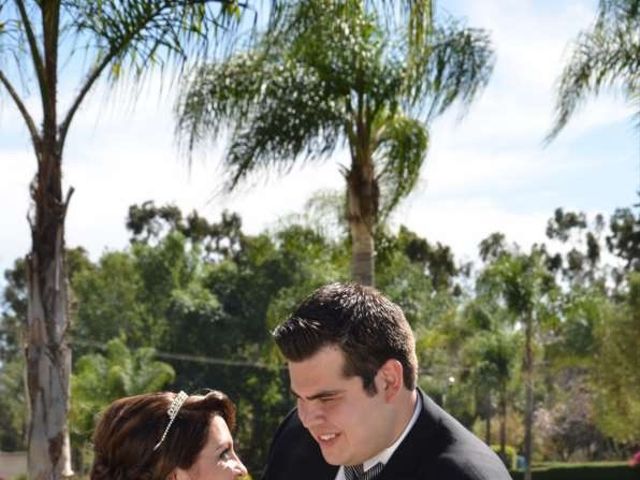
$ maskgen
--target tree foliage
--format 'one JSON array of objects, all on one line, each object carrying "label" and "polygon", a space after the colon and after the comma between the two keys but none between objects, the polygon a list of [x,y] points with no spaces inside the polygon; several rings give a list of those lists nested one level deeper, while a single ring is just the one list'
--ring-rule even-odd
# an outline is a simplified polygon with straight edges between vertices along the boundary
[{"label": "tree foliage", "polygon": [[[62,184],[63,154],[70,125],[89,92],[102,76],[114,81],[122,77],[123,70],[136,82],[142,81],[153,66],[167,74],[174,65],[178,72],[188,59],[207,53],[220,38],[216,34],[229,32],[241,12],[237,0],[108,0],[93,2],[66,0],[37,1],[31,0],[0,0],[0,93],[6,94],[24,122],[31,141],[36,162],[36,173],[30,187],[33,208],[29,216],[32,245],[27,261],[28,306],[26,319],[27,397],[30,407],[28,454],[29,476],[34,479],[57,478],[71,475],[67,419],[69,406],[71,353],[67,336],[70,329],[65,254],[65,221],[73,190],[64,193]],[[60,84],[73,76],[61,75],[62,66],[74,65],[68,72],[81,72],[69,101],[63,105]],[[78,51],[82,52],[86,61],[83,65],[77,58]],[[34,103],[30,101],[30,91],[36,92]]]},{"label": "tree foliage", "polygon": [[[524,331],[523,368],[523,379],[525,394],[525,426],[524,455],[527,461],[526,478],[530,479],[533,448],[534,393],[535,375],[535,352],[542,328],[554,318],[555,300],[557,289],[553,275],[546,269],[545,250],[535,245],[529,254],[505,251],[500,252],[493,262],[484,270],[480,282],[481,289],[500,296],[504,305],[512,314]],[[501,239],[498,235],[492,239]]]},{"label": "tree foliage", "polygon": [[597,389],[596,393],[597,419],[604,433],[620,441],[633,444],[640,441],[640,352],[637,347],[637,339],[640,332],[640,275],[634,272],[629,275],[629,290],[622,303],[614,306],[614,310],[607,322],[603,322],[596,331],[598,346],[597,361],[594,366],[594,378]]},{"label": "tree foliage", "polygon": [[[270,230],[254,235],[245,234],[239,216],[226,212],[213,222],[193,212],[187,216],[171,205],[144,204],[130,207],[131,244],[126,250],[107,252],[94,263],[80,249],[68,252],[71,281],[75,357],[72,438],[79,463],[95,414],[113,397],[144,389],[166,388],[194,392],[206,387],[224,390],[239,405],[238,428],[235,439],[254,476],[260,473],[274,429],[292,405],[283,363],[268,334],[316,286],[349,278],[349,240],[344,230],[325,231],[326,216],[339,215],[341,202],[322,196],[330,207],[306,210],[304,215],[287,217]],[[573,248],[586,256],[589,232],[603,248],[605,232],[597,235],[598,222],[590,224],[585,215],[563,211],[550,219],[554,239],[561,238],[559,267],[553,261],[555,243],[525,252],[498,232],[481,243],[479,251],[485,262],[476,269],[461,268],[449,248],[419,236],[405,227],[378,230],[378,288],[401,306],[416,333],[420,386],[468,426],[492,441],[523,450],[522,423],[529,409],[524,391],[529,364],[535,367],[532,386],[534,459],[604,459],[638,441],[628,417],[633,417],[637,404],[635,337],[637,279],[632,272],[621,270],[626,281],[612,289],[590,280],[591,263],[585,260],[579,272],[562,273]],[[26,295],[24,272],[19,261],[5,276],[9,280],[1,308],[0,328],[16,325],[18,335],[5,335],[0,377],[0,407],[8,414],[0,419],[2,449],[24,446],[24,403],[19,340]],[[170,365],[176,376],[164,387],[153,380],[170,378],[153,366],[159,361]],[[531,363],[516,360],[526,357],[527,313],[531,314]],[[597,275],[612,275],[609,269],[597,267]],[[198,218],[195,230],[188,218]]]},{"label": "tree foliage", "polygon": [[634,206],[637,211],[635,215],[632,208],[621,208],[616,210],[610,219],[610,225],[611,235],[607,237],[607,245],[611,253],[624,260],[624,267],[622,271],[616,272],[619,277],[624,275],[625,272],[640,272],[640,203]]},{"label": "tree foliage", "polygon": [[[175,370],[167,363],[158,361],[152,348],[129,349],[123,340],[114,337],[104,345],[104,352],[88,354],[81,357],[76,361],[72,381],[71,433],[77,452],[81,452],[90,440],[100,412],[115,399],[143,393],[163,390],[175,377]],[[83,459],[79,458],[75,462],[81,471],[86,471]]]},{"label": "tree foliage", "polygon": [[[415,186],[428,148],[428,120],[446,111],[456,100],[467,107],[489,79],[494,55],[485,31],[461,27],[455,22],[434,25],[432,15],[421,17],[421,36],[411,37],[416,25],[413,15],[384,18],[365,1],[306,0],[292,3],[282,10],[270,31],[255,48],[236,55],[222,63],[204,66],[194,72],[185,86],[177,107],[177,132],[190,152],[199,144],[216,137],[224,127],[230,134],[225,160],[230,172],[229,188],[233,188],[252,171],[273,169],[285,172],[298,162],[323,160],[343,143],[350,153],[350,165],[341,167],[346,183],[346,216],[351,230],[353,279],[365,284],[373,284],[373,238],[376,227]],[[413,2],[412,11],[431,10],[431,1]]]},{"label": "tree foliage", "polygon": [[599,0],[596,20],[590,29],[582,31],[574,42],[572,54],[560,77],[557,90],[556,117],[552,129],[547,138],[551,140],[564,128],[577,109],[589,94],[598,95],[602,89],[615,85],[620,87],[624,96],[633,107],[640,126],[640,109],[638,105],[640,98],[640,30],[640,2],[636,0]]}]

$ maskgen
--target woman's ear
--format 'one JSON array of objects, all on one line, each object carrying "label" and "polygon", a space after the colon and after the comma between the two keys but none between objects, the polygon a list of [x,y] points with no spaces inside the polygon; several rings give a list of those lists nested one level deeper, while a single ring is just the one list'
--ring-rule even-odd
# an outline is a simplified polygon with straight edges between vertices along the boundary
[{"label": "woman's ear", "polygon": [[379,369],[377,376],[379,378],[378,389],[381,389],[385,399],[388,402],[394,399],[403,386],[403,366],[397,359],[389,359]]}]

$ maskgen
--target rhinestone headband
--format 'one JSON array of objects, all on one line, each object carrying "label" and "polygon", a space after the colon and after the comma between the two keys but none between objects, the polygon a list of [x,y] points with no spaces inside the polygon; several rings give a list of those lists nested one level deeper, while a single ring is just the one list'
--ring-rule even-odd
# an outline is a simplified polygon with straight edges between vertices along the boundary
[{"label": "rhinestone headband", "polygon": [[167,414],[170,418],[169,422],[162,435],[158,443],[154,446],[153,451],[156,451],[164,441],[180,409],[188,396],[184,391],[180,391],[175,397],[172,402],[168,409]]}]

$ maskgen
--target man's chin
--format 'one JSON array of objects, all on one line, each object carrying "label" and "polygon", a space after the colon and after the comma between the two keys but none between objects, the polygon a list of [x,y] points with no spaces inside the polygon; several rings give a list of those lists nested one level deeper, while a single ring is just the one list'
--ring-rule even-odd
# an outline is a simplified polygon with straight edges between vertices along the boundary
[{"label": "man's chin", "polygon": [[323,454],[323,457],[326,463],[333,466],[340,466],[344,464],[343,462],[333,457],[327,457],[327,456]]},{"label": "man's chin", "polygon": [[324,448],[321,446],[320,448],[322,456],[327,464],[335,466],[340,466],[345,464],[345,459],[337,455],[335,451],[333,451],[329,448]]}]

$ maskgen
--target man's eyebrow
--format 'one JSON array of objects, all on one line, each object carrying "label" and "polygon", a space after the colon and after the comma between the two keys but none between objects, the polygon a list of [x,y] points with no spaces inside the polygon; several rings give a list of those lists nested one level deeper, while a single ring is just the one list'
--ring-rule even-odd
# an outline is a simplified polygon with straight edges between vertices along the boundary
[{"label": "man's eyebrow", "polygon": [[[321,391],[313,395],[311,395],[305,398],[307,400],[313,400],[331,397],[341,394],[343,390],[338,389],[336,390],[327,390]],[[293,396],[297,399],[303,398],[292,389],[290,391]]]}]

